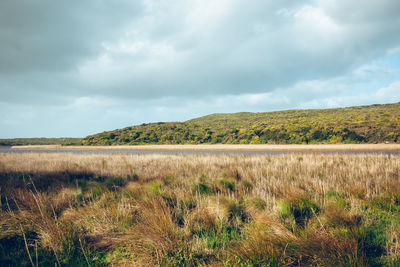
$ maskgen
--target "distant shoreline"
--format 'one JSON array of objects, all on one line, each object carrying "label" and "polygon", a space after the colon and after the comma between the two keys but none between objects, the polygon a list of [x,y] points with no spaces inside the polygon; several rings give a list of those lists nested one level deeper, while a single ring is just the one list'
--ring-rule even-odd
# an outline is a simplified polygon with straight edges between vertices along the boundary
[{"label": "distant shoreline", "polygon": [[349,151],[353,150],[362,151],[389,151],[400,150],[400,144],[312,144],[308,145],[296,144],[284,144],[280,145],[260,144],[259,145],[253,144],[208,144],[200,144],[198,145],[135,145],[127,146],[129,145],[111,146],[72,146],[50,145],[35,145],[11,146],[12,149],[68,149],[75,150],[73,149],[88,150],[224,150],[231,151],[229,150],[266,151],[280,151],[284,150],[293,151],[299,150],[300,151],[338,150]]}]

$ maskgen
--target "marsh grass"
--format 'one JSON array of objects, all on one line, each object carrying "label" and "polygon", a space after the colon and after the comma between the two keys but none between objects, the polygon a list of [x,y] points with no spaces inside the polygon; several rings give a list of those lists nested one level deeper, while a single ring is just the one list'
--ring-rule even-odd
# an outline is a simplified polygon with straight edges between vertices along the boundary
[{"label": "marsh grass", "polygon": [[156,151],[171,150],[175,151],[184,150],[228,150],[235,150],[233,151],[241,150],[258,151],[256,150],[277,151],[316,151],[320,150],[333,151],[337,150],[344,151],[354,150],[369,151],[393,151],[400,150],[400,144],[392,143],[384,144],[386,143],[368,144],[328,144],[323,143],[319,144],[197,144],[193,145],[189,144],[180,145],[176,144],[160,144],[154,145],[150,144],[142,145],[92,145],[88,146],[76,145],[70,145],[66,146],[58,145],[20,145],[11,147],[14,149],[62,149],[95,150],[152,150]]},{"label": "marsh grass", "polygon": [[97,265],[134,266],[315,266],[397,266],[400,262],[400,185],[399,181],[400,157],[387,155],[299,154],[273,155],[148,155],[46,154],[0,154],[0,265],[40,266],[44,265],[73,266]]}]

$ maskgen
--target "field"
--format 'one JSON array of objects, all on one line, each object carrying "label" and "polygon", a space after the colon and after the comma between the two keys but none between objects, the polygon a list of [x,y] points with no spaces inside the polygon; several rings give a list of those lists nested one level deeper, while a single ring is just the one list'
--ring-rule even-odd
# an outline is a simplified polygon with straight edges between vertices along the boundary
[{"label": "field", "polygon": [[0,186],[1,194],[0,227],[0,266],[7,266],[83,266],[87,265],[132,266],[371,266],[400,266],[400,157],[391,155],[360,155],[295,153],[280,155],[154,155],[31,153],[12,154],[2,153],[0,157]]},{"label": "field", "polygon": [[216,151],[214,150],[227,151],[258,151],[262,150],[267,151],[396,151],[400,150],[400,144],[320,144],[308,145],[292,144],[288,145],[256,144],[242,144],[238,145],[230,144],[212,144],[190,145],[123,145],[101,146],[78,146],[70,145],[72,146],[50,145],[35,145],[13,146],[14,149],[67,149],[90,150],[152,150],[157,151],[170,150],[174,151],[189,150],[195,151],[199,150]]}]

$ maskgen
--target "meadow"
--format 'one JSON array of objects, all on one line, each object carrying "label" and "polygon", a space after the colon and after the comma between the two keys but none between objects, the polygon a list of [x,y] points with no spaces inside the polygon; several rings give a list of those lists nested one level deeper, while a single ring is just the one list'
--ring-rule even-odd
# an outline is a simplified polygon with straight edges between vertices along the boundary
[{"label": "meadow", "polygon": [[382,151],[380,152],[389,151],[400,151],[400,144],[384,144],[381,143],[377,144],[307,144],[309,145],[301,144],[292,144],[288,145],[282,144],[277,145],[271,144],[210,144],[188,145],[189,144],[181,145],[153,145],[149,144],[143,145],[120,145],[98,146],[83,146],[71,145],[67,146],[57,145],[26,145],[12,146],[13,149],[56,149],[99,150],[140,150],[163,151],[167,150],[174,151],[182,151],[186,150],[191,151],[235,151],[310,151]]},{"label": "meadow", "polygon": [[47,153],[1,153],[0,158],[0,266],[226,266],[400,266],[400,157],[391,155],[373,155],[295,153],[276,155],[150,155]]}]

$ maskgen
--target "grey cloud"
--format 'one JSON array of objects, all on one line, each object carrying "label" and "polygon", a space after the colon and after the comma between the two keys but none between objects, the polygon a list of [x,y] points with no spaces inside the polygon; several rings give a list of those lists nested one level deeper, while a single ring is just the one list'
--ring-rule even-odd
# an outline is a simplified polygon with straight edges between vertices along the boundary
[{"label": "grey cloud", "polygon": [[[138,21],[139,30],[132,40],[128,38],[123,41],[129,44],[142,40],[150,45],[168,45],[172,54],[171,59],[164,55],[155,53],[148,46],[133,52],[105,52],[111,60],[118,64],[117,68],[101,67],[104,75],[118,78],[104,81],[93,74],[84,72],[85,88],[92,88],[102,95],[118,95],[122,97],[149,98],[171,95],[176,96],[190,96],[206,94],[222,95],[228,93],[234,94],[269,91],[278,87],[284,87],[302,80],[330,78],[341,75],[374,58],[381,56],[400,41],[400,22],[396,14],[386,10],[400,9],[396,1],[386,1],[384,5],[366,5],[366,11],[357,16],[367,17],[373,8],[382,16],[373,15],[378,22],[373,24],[366,20],[361,20],[353,24],[348,24],[347,18],[338,16],[336,11],[331,9],[324,1],[320,1],[321,6],[291,6],[286,2],[266,1],[252,1],[245,3],[237,1],[226,4],[226,9],[214,16],[204,13],[204,18],[193,16],[194,9],[183,4],[183,13],[176,12],[177,6],[156,6],[149,10],[145,20],[148,24]],[[160,15],[161,23],[147,17]],[[159,34],[159,30],[170,27],[175,31],[162,30],[163,34]],[[98,66],[94,64],[90,66],[95,73]],[[349,7],[344,0],[338,4]],[[333,25],[323,25],[326,21]],[[363,4],[357,8],[363,10]],[[212,14],[217,11],[208,10]]]},{"label": "grey cloud", "polygon": [[72,74],[81,63],[102,53],[103,42],[117,39],[125,33],[125,29],[142,14],[143,8],[140,2],[123,0],[111,1],[94,0],[77,2],[44,0],[36,1],[21,0],[21,1],[5,0],[0,2],[0,101],[8,101],[17,103],[56,104],[64,103],[81,94],[86,94],[84,88],[75,81]]},{"label": "grey cloud", "polygon": [[[78,2],[45,0],[35,1],[2,0],[0,4],[0,114],[7,114],[0,119],[0,128],[5,129],[1,134],[10,136],[23,130],[27,124],[33,130],[35,124],[45,128],[24,135],[29,136],[45,135],[47,130],[57,135],[81,135],[148,121],[181,120],[213,112],[255,111],[312,106],[318,106],[318,101],[327,104],[330,97],[337,102],[350,103],[346,95],[358,95],[364,93],[374,99],[377,88],[383,88],[398,79],[392,74],[381,74],[390,67],[384,66],[370,74],[368,69],[362,71],[363,77],[355,75],[360,68],[386,55],[400,45],[400,1],[394,0],[349,1],[344,0],[276,1],[210,0],[194,1],[141,0],[137,1],[121,0],[112,1],[92,0]],[[50,122],[53,129],[45,129]]]},{"label": "grey cloud", "polygon": [[[392,9],[400,11],[398,1],[385,0],[383,5],[377,5],[375,1],[358,7],[358,23],[348,24],[348,18],[342,15],[344,9],[352,10],[347,0],[334,4],[329,0],[320,0],[313,6],[311,2],[275,1],[180,1],[172,5],[166,1],[146,1],[142,4],[130,5],[126,2],[113,2],[91,1],[73,5],[64,2],[44,1],[39,5],[28,2],[2,2],[4,15],[0,24],[3,30],[0,38],[5,40],[0,58],[2,74],[12,71],[24,74],[25,87],[33,88],[27,91],[20,79],[8,75],[2,79],[3,87],[10,91],[35,92],[39,94],[77,96],[81,95],[118,96],[122,98],[150,98],[166,96],[199,96],[207,93],[216,95],[266,92],[276,88],[289,86],[302,80],[330,78],[339,75],[383,54],[400,41],[400,23]],[[121,45],[129,46],[143,43],[143,47],[131,50],[121,49]],[[318,25],[320,19],[331,20],[332,25]],[[372,24],[362,18],[372,16],[379,22]],[[105,63],[98,60],[105,56],[109,61]],[[104,44],[114,48],[110,50],[105,48]],[[55,69],[62,73],[54,75]]]},{"label": "grey cloud", "polygon": [[19,1],[9,0],[2,0],[0,4],[0,72],[3,73],[45,70],[49,72],[67,70],[74,67],[80,62],[101,52],[101,42],[116,38],[122,33],[121,28],[126,23],[130,22],[141,12],[141,5],[131,3],[138,3],[124,0],[112,1],[93,0],[87,1],[59,1],[45,0],[35,1],[23,0]]},{"label": "grey cloud", "polygon": [[358,1],[336,0],[317,0],[316,2],[331,16],[345,23],[351,24],[356,23],[381,23],[387,21],[385,20],[391,21],[394,19],[398,18],[398,12],[400,8],[400,2],[392,0],[380,0]]}]

